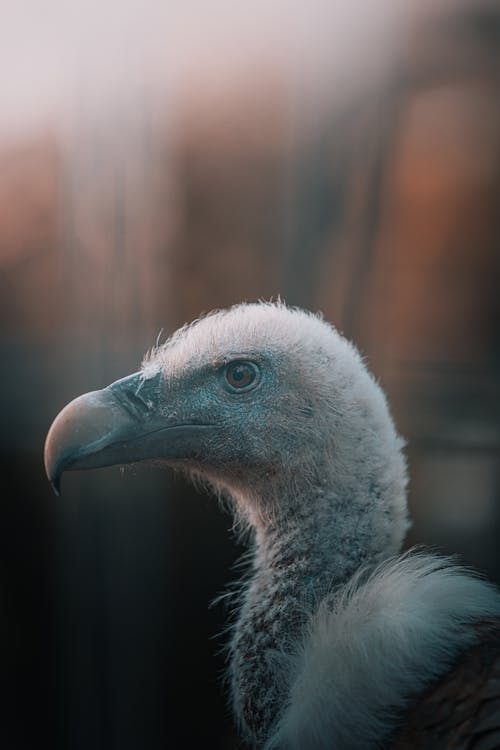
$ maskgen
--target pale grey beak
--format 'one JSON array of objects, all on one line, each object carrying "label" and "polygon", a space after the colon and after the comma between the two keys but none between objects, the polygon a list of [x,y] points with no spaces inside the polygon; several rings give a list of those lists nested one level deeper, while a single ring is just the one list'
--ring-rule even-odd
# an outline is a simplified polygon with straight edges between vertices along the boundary
[{"label": "pale grey beak", "polygon": [[140,373],[135,373],[101,390],[93,391],[80,396],[65,406],[52,423],[45,442],[44,456],[46,473],[56,493],[60,493],[60,481],[63,471],[96,468],[118,464],[125,464],[153,458],[196,458],[200,442],[199,437],[211,425],[195,424],[169,424],[159,412],[158,406],[161,393],[161,373],[147,379]]}]

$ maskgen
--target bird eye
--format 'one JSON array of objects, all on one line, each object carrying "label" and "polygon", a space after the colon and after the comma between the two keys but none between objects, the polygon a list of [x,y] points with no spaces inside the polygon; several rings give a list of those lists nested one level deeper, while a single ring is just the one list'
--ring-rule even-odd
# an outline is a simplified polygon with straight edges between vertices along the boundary
[{"label": "bird eye", "polygon": [[225,379],[231,390],[240,392],[250,390],[258,384],[260,372],[256,364],[249,361],[235,361],[226,365],[224,372]]}]

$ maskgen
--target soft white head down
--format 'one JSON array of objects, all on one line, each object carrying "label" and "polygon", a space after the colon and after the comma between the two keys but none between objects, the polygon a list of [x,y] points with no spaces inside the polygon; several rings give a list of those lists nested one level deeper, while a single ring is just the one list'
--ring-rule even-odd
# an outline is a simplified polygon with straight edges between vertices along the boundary
[{"label": "soft white head down", "polygon": [[200,389],[190,388],[191,413],[215,413],[224,430],[224,440],[206,448],[203,462],[186,468],[203,476],[234,498],[240,511],[255,525],[286,518],[306,502],[326,492],[337,505],[350,504],[356,516],[365,504],[367,512],[377,509],[377,530],[385,539],[388,555],[398,550],[408,526],[405,494],[406,469],[401,450],[403,443],[396,433],[383,392],[367,370],[357,350],[330,325],[316,315],[278,303],[257,303],[240,305],[207,316],[179,330],[166,343],[150,352],[142,364],[146,378],[161,369],[168,382],[184,381],[234,360],[254,360],[260,369],[260,384],[249,393],[228,394],[215,382],[206,377],[200,380]]}]

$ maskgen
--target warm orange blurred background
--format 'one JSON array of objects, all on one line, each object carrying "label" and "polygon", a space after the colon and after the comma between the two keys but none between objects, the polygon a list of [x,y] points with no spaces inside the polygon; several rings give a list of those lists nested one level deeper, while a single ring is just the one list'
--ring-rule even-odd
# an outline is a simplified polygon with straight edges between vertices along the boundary
[{"label": "warm orange blurred background", "polygon": [[0,591],[1,680],[9,696],[0,723],[0,746],[11,749],[126,750],[178,747],[238,748],[222,683],[224,607],[207,605],[237,575],[231,566],[241,552],[228,532],[231,522],[212,501],[158,469],[108,470],[65,476],[63,498],[53,497],[42,472],[43,439],[53,416],[70,398],[136,370],[143,352],[182,323],[218,306],[279,295],[290,303],[318,310],[358,344],[389,396],[399,430],[408,440],[413,524],[409,542],[436,545],[500,581],[500,340],[498,335],[500,247],[500,7],[493,1],[403,3],[389,0],[350,10],[322,0],[258,3],[252,9],[218,0],[207,11],[177,4],[155,15],[154,4],[111,3],[103,19],[93,3],[71,20],[60,0],[53,0],[44,18],[12,10],[12,31],[0,31],[0,160],[1,460]]}]

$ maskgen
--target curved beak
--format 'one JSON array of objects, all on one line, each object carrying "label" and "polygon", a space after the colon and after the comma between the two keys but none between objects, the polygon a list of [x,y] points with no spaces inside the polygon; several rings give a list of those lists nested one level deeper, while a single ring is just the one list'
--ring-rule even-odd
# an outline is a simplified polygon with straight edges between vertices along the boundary
[{"label": "curved beak", "polygon": [[56,417],[49,430],[45,444],[44,457],[46,473],[56,493],[60,494],[60,481],[62,473],[67,470],[96,468],[156,458],[187,458],[197,455],[196,447],[200,434],[210,425],[190,424],[169,424],[165,416],[159,415],[158,404],[161,391],[161,373],[147,380],[142,373],[135,373],[103,389],[84,394],[70,402]]}]

